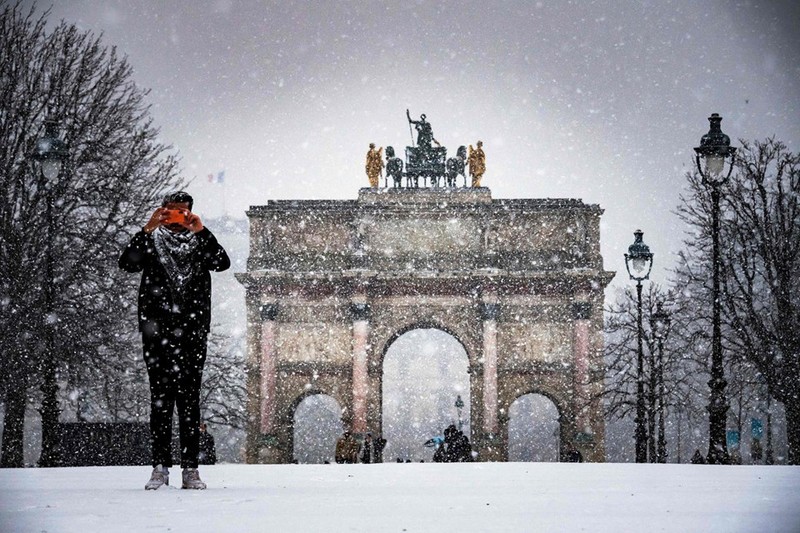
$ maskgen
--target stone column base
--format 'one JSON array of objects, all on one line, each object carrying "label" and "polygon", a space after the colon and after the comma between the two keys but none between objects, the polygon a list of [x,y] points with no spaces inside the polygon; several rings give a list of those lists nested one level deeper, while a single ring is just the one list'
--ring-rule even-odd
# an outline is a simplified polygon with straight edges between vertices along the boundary
[{"label": "stone column base", "polygon": [[579,432],[574,435],[573,444],[577,450],[581,453],[584,462],[604,462],[606,458],[598,456],[598,449],[596,445],[596,441],[594,435],[584,432]]},{"label": "stone column base", "polygon": [[277,438],[271,434],[262,434],[257,445],[256,462],[258,464],[282,464],[287,462],[285,459],[285,451],[278,443]]},{"label": "stone column base", "polygon": [[475,439],[472,445],[473,451],[479,452],[476,460],[480,462],[503,462],[507,461],[507,451],[504,446],[503,441],[498,434],[483,434]]}]

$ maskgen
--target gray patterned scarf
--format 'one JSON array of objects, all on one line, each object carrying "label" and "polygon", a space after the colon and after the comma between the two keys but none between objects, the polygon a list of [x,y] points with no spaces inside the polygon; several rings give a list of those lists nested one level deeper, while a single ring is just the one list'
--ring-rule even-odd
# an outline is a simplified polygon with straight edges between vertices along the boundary
[{"label": "gray patterned scarf", "polygon": [[168,276],[174,299],[178,303],[182,303],[185,290],[194,275],[194,265],[190,258],[200,244],[199,240],[192,231],[174,232],[160,225],[153,233],[155,247],[160,260],[166,271]]}]

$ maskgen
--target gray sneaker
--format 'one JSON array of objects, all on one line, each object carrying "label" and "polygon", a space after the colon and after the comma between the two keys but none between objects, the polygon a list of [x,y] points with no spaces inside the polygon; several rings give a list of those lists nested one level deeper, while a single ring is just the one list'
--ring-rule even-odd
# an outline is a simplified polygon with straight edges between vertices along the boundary
[{"label": "gray sneaker", "polygon": [[162,465],[157,465],[153,470],[150,480],[145,484],[145,490],[155,490],[159,488],[164,485],[169,485],[169,476],[168,469],[163,467]]},{"label": "gray sneaker", "polygon": [[182,489],[194,489],[201,490],[206,489],[206,484],[200,479],[198,470],[195,468],[184,468],[182,474]]}]

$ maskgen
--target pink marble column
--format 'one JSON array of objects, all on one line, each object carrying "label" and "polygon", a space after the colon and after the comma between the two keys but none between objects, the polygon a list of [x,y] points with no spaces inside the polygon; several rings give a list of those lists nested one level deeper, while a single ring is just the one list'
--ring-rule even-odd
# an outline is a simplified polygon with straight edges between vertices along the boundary
[{"label": "pink marble column", "polygon": [[275,318],[277,311],[277,305],[262,305],[261,349],[259,366],[260,374],[260,430],[262,434],[268,434],[273,432],[276,412],[276,396],[277,392],[276,379]]},{"label": "pink marble column", "polygon": [[498,432],[498,395],[497,354],[497,332],[496,319],[499,307],[497,304],[482,304],[483,332],[483,374],[484,378],[483,395],[483,431],[492,435]]},{"label": "pink marble column", "polygon": [[589,329],[590,323],[589,319],[591,308],[589,304],[581,302],[574,305],[573,310],[574,323],[573,330],[574,389],[575,404],[577,408],[576,417],[576,431],[581,432],[592,433],[588,420],[587,413],[589,396],[588,391],[589,345]]},{"label": "pink marble column", "polygon": [[353,395],[353,416],[351,429],[353,433],[365,433],[367,429],[368,364],[367,359],[367,349],[369,337],[369,324],[368,320],[369,307],[365,304],[352,304],[351,309],[353,317],[352,343],[353,357],[352,377]]}]

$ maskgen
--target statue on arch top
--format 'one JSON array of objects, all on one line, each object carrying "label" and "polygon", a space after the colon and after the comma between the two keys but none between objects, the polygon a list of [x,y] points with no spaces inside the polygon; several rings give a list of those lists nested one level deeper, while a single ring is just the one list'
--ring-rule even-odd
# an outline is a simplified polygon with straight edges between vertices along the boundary
[{"label": "statue on arch top", "polygon": [[482,177],[486,170],[485,159],[485,155],[482,149],[483,142],[479,140],[477,143],[477,149],[473,149],[472,145],[469,146],[469,151],[468,160],[469,170],[472,180],[472,187],[480,187]]},{"label": "statue on arch top", "polygon": [[382,173],[382,169],[384,168],[384,164],[382,160],[382,154],[383,148],[375,149],[375,143],[369,143],[369,150],[366,156],[365,170],[369,181],[370,187],[375,188],[379,187],[379,177]]},{"label": "statue on arch top", "polygon": [[417,142],[417,146],[421,148],[426,152],[431,150],[432,146],[432,142],[439,146],[441,146],[439,142],[433,137],[432,127],[430,123],[426,121],[426,114],[421,114],[419,122],[411,119],[409,110],[407,108],[407,116],[409,123],[414,125],[418,133]]}]

